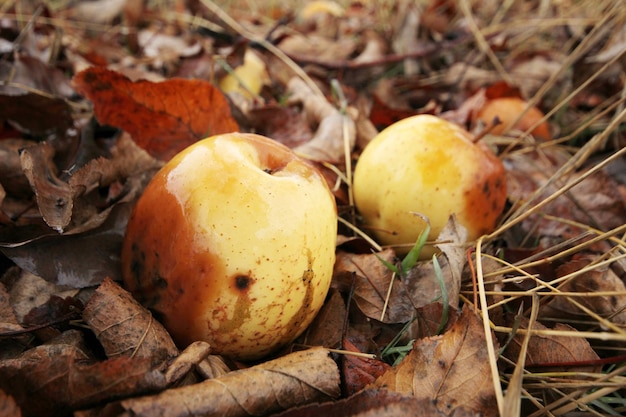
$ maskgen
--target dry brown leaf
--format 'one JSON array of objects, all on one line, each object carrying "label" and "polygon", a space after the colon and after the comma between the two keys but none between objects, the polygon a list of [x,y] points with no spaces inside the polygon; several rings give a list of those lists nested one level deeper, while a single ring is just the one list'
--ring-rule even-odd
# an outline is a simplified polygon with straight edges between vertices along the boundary
[{"label": "dry brown leaf", "polygon": [[[588,340],[582,337],[551,335],[533,335],[530,339],[527,352],[526,361],[526,367],[540,366],[549,367],[553,370],[566,369],[569,371],[590,372],[600,371],[598,366],[581,365],[577,367],[568,366],[567,368],[559,368],[557,364],[561,363],[571,365],[577,362],[594,361],[599,359],[599,357],[589,344]],[[524,335],[518,333],[507,346],[504,355],[513,361],[517,361]],[[570,331],[575,332],[574,328],[566,324],[558,323],[553,328],[553,330],[560,331]],[[548,330],[548,328],[538,321],[532,324],[532,330]],[[520,328],[524,329],[528,327],[528,320],[524,318],[521,321]]]},{"label": "dry brown leaf", "polygon": [[91,362],[89,357],[75,346],[64,344],[48,344],[30,349],[18,358],[0,361],[0,388],[14,397],[26,415],[47,416],[65,415],[75,409],[94,405],[103,400],[117,398],[134,394],[138,395],[164,388],[165,382],[162,373],[152,370],[149,359],[118,358],[101,362]]},{"label": "dry brown leaf", "polygon": [[[421,400],[409,395],[404,395],[384,389],[367,389],[343,400],[321,404],[317,404],[296,408],[277,415],[274,417],[317,417],[321,416],[328,417],[442,417],[450,415],[438,410],[435,404],[428,400]],[[462,408],[456,408],[454,412],[454,417],[476,417],[478,415]]]},{"label": "dry brown leaf", "polygon": [[180,380],[191,371],[192,368],[206,359],[210,352],[210,346],[208,343],[201,341],[196,341],[188,346],[174,359],[165,372],[165,379],[168,386]]},{"label": "dry brown leaf", "polygon": [[[374,382],[378,377],[382,375],[391,368],[388,364],[380,360],[365,357],[355,356],[346,353],[342,358],[343,393],[348,396],[355,394]],[[357,347],[347,339],[343,340],[343,349],[349,352],[354,352],[361,353]]]},{"label": "dry brown leaf", "polygon": [[4,417],[21,417],[22,415],[21,411],[15,401],[11,396],[6,394],[3,390],[0,390],[0,415]]},{"label": "dry brown leaf", "polygon": [[324,304],[319,312],[305,333],[300,339],[302,344],[309,346],[314,346],[337,347],[341,341],[345,318],[346,318],[346,306],[341,294],[336,290],[331,288]]},{"label": "dry brown leaf", "polygon": [[348,143],[348,149],[352,150],[356,141],[356,126],[354,121],[357,117],[356,113],[352,116],[351,112],[357,113],[356,109],[348,108],[344,114],[334,107],[325,99],[314,94],[307,84],[299,78],[292,78],[288,84],[289,100],[291,104],[301,103],[304,111],[311,123],[317,126],[316,132],[308,142],[293,148],[295,152],[311,160],[323,162],[340,163],[344,161],[346,142]]},{"label": "dry brown leaf", "polygon": [[392,282],[392,272],[382,263],[380,259],[394,264],[395,253],[391,248],[376,254],[354,254],[338,251],[334,272],[334,280],[339,280],[339,284],[346,288],[351,288],[353,273],[355,278],[353,299],[357,306],[367,317],[387,323],[401,323],[409,321],[413,317],[414,308],[404,286],[401,281],[394,279],[391,293],[385,314],[381,321],[382,314],[389,287]]},{"label": "dry brown leaf", "polygon": [[168,390],[157,395],[121,401],[121,406],[136,417],[162,415],[186,417],[203,416],[238,416],[263,415],[310,403],[332,400],[339,396],[339,373],[335,362],[330,358],[326,349],[320,348],[313,348],[306,351],[297,352],[247,369],[232,372],[218,378],[207,380],[197,384]]},{"label": "dry brown leaf", "polygon": [[438,236],[436,246],[447,260],[448,267],[444,276],[444,282],[445,290],[448,295],[449,305],[456,309],[459,305],[459,296],[461,285],[462,274],[466,261],[465,254],[466,250],[464,245],[467,241],[468,233],[465,227],[456,220],[456,216],[453,214],[448,221]]},{"label": "dry brown leaf", "polygon": [[[626,224],[626,202],[616,193],[617,183],[603,171],[598,171],[581,182],[533,214],[521,223],[525,231],[538,230],[539,236],[560,241],[578,236],[584,230],[573,225],[551,219],[544,216],[546,214],[598,228],[602,230],[608,230]],[[507,159],[507,183],[509,191],[509,199],[520,204],[526,202],[539,187],[546,184],[552,175],[567,162],[571,155],[562,149],[555,147],[543,148],[541,152],[532,152],[510,155]],[[584,172],[575,172],[557,180],[547,188],[534,202],[538,202],[557,192],[558,188],[580,177]],[[545,245],[550,246],[552,242],[548,240]]]},{"label": "dry brown leaf", "polygon": [[[543,317],[586,320],[589,314],[585,312],[567,300],[572,299],[602,317],[613,323],[620,325],[626,325],[626,286],[610,267],[602,267],[585,272],[581,274],[576,274],[559,286],[561,292],[581,293],[581,296],[556,296],[542,306],[538,317]],[[588,266],[593,261],[592,256],[573,259],[557,269],[557,278],[576,272]],[[613,291],[613,295],[593,295],[597,293],[608,293]],[[590,323],[590,327],[595,328],[599,323]]]},{"label": "dry brown leaf", "polygon": [[435,402],[439,410],[446,415],[455,415],[455,409],[463,408],[486,417],[497,415],[495,396],[483,328],[480,319],[466,306],[456,322],[443,335],[417,340],[414,344],[413,349],[398,366],[378,379],[375,386],[404,394],[414,395],[417,399]]},{"label": "dry brown leaf", "polygon": [[22,168],[32,188],[35,192],[38,206],[43,218],[50,227],[58,232],[62,232],[65,227],[70,223],[73,206],[73,202],[69,185],[58,178],[58,174],[56,166],[53,161],[54,153],[54,149],[48,143],[42,143],[37,146],[32,146],[23,150],[20,154]]},{"label": "dry brown leaf", "polygon": [[159,322],[126,291],[107,277],[87,303],[83,312],[83,318],[93,331],[105,350],[108,358],[124,357],[143,358],[149,359],[153,366],[157,366],[165,361],[177,356],[179,352],[169,334]]},{"label": "dry brown leaf", "polygon": [[33,274],[23,270],[19,270],[19,275],[9,290],[10,294],[12,307],[19,321],[23,322],[25,316],[32,310],[37,307],[44,305],[50,298],[53,295],[63,298],[72,296],[76,294],[76,290],[66,288],[49,282]]}]

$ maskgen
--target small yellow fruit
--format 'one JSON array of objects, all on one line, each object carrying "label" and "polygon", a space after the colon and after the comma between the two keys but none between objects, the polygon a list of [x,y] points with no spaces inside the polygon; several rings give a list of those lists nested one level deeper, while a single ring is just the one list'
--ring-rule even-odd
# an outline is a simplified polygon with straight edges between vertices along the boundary
[{"label": "small yellow fruit", "polygon": [[[453,212],[461,224],[467,229],[470,240],[492,231],[503,209],[507,194],[505,171],[500,159],[482,143],[474,144],[470,134],[458,126],[440,118],[429,115],[418,115],[401,120],[383,130],[365,147],[357,162],[353,178],[353,190],[356,208],[362,216],[367,227],[371,229],[381,243],[387,245],[402,245],[398,252],[403,253],[413,245],[426,226],[424,220],[413,213],[418,213],[428,218],[431,226],[429,240],[435,240]],[[433,253],[433,248],[428,248],[421,254],[425,257]]]},{"label": "small yellow fruit", "polygon": [[234,69],[232,73],[226,75],[220,80],[219,85],[222,92],[226,94],[233,93],[241,94],[245,99],[251,99],[259,95],[264,85],[269,83],[269,76],[264,62],[253,50],[246,50],[243,64]]},{"label": "small yellow fruit", "polygon": [[499,98],[489,99],[481,109],[477,113],[474,118],[475,122],[479,120],[487,126],[497,117],[500,123],[491,129],[490,133],[496,135],[502,135],[507,127],[516,120],[517,120],[513,128],[520,131],[525,132],[533,126],[535,126],[530,133],[538,139],[547,141],[551,139],[550,127],[546,120],[537,125],[535,125],[545,116],[538,107],[533,106],[526,112],[522,118],[518,120],[518,116],[529,106],[527,102],[518,97],[501,97]]},{"label": "small yellow fruit", "polygon": [[320,173],[310,164],[279,143],[258,135],[233,133],[215,136],[198,142],[177,155],[158,172],[146,189],[135,207],[128,224],[122,251],[123,281],[135,297],[154,311],[179,345],[185,346],[197,340],[209,341],[213,352],[245,360],[259,358],[291,342],[304,331],[322,306],[330,284],[334,264],[337,227],[337,215],[334,197]]}]

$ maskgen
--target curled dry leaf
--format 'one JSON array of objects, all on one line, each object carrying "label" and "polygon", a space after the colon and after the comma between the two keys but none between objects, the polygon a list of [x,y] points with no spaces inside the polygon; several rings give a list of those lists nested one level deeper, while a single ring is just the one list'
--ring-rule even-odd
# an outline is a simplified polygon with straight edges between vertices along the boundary
[{"label": "curled dry leaf", "polygon": [[147,309],[142,306],[127,292],[110,279],[105,279],[87,303],[83,312],[83,319],[91,328],[102,345],[108,358],[125,357],[148,358],[155,367],[178,355],[178,351],[168,332],[152,315]]},{"label": "curled dry leaf", "polygon": [[354,120],[357,117],[350,114],[350,109],[344,114],[330,104],[327,100],[314,94],[304,81],[299,78],[292,78],[288,85],[288,91],[290,95],[290,103],[301,103],[304,111],[312,123],[318,126],[314,135],[308,142],[293,148],[295,152],[311,160],[335,163],[340,163],[344,161],[345,142],[348,141],[348,148],[352,150],[356,141],[356,126]]},{"label": "curled dry leaf", "polygon": [[238,131],[238,126],[231,114],[229,105],[222,93],[214,85],[202,80],[172,79],[157,83],[142,80],[134,82],[121,74],[104,68],[92,67],[77,74],[72,81],[77,91],[93,101],[94,112],[100,123],[113,125],[129,132],[136,143],[155,157],[167,160],[183,149],[200,139],[217,134]]},{"label": "curled dry leaf", "polygon": [[168,386],[173,384],[181,379],[190,372],[193,368],[206,359],[210,352],[210,346],[208,343],[201,341],[196,341],[191,344],[179,355],[174,359],[165,372],[165,379]]},{"label": "curled dry leaf", "polygon": [[404,394],[414,395],[417,399],[434,402],[439,410],[446,415],[455,415],[455,408],[464,409],[486,417],[498,415],[497,409],[483,327],[479,318],[466,306],[456,322],[442,335],[417,340],[413,345],[413,349],[397,367],[387,372],[376,381],[375,386]]},{"label": "curled dry leaf", "polygon": [[232,372],[218,378],[207,380],[197,384],[168,390],[157,395],[121,401],[121,407],[138,417],[160,415],[166,412],[168,416],[192,417],[197,416],[222,416],[227,415],[232,417],[268,414],[308,403],[327,401],[338,397],[340,393],[339,386],[339,374],[336,363],[330,358],[327,350],[322,348],[313,348],[306,351],[296,352],[285,356],[250,368]]}]

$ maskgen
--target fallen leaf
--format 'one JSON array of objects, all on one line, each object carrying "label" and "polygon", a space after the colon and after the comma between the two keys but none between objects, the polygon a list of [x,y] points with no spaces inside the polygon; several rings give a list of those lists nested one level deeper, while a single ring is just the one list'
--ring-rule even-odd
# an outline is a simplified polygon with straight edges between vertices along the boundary
[{"label": "fallen leaf", "polygon": [[[397,277],[392,279],[392,272],[380,260],[394,263],[395,253],[391,248],[376,254],[352,254],[339,251],[336,258],[333,280],[338,280],[337,284],[349,289],[352,284],[352,273],[355,277],[353,300],[361,311],[368,317],[386,323],[400,323],[407,322],[413,317],[414,308],[403,284]],[[384,317],[381,317],[386,301],[389,287],[393,284]]]},{"label": "fallen leaf", "polygon": [[[596,268],[582,273],[575,273],[582,270],[590,264],[595,256],[590,255],[586,256],[579,256],[557,268],[557,279],[572,274],[570,278],[559,285],[559,291],[563,292],[580,293],[580,296],[556,296],[542,304],[539,317],[559,318],[571,320],[578,317],[581,323],[581,329],[588,330],[583,323],[588,314],[573,304],[569,300],[574,300],[591,311],[611,322],[621,326],[626,325],[626,286],[611,268],[607,267]],[[587,325],[594,329],[598,323],[594,321]],[[610,295],[602,295],[602,293],[614,293]]]},{"label": "fallen leaf", "polygon": [[188,417],[197,416],[223,416],[227,415],[232,417],[267,414],[300,405],[334,399],[339,396],[339,374],[336,364],[328,355],[328,350],[321,348],[313,348],[306,351],[296,352],[274,360],[268,361],[250,368],[231,372],[218,378],[207,380],[194,385],[171,389],[154,396],[149,396],[121,401],[121,407],[137,417],[161,415]]},{"label": "fallen leaf", "polygon": [[186,347],[184,351],[177,356],[168,367],[164,374],[167,386],[170,386],[180,380],[192,370],[196,366],[207,358],[210,352],[210,346],[207,342],[201,341],[196,341]]},{"label": "fallen leaf", "polygon": [[379,378],[375,383],[376,387],[414,396],[419,400],[435,402],[438,410],[446,415],[455,415],[455,409],[462,408],[486,417],[498,414],[482,323],[479,319],[466,305],[457,321],[442,335],[416,340],[412,350],[399,365]]},{"label": "fallen leaf", "polygon": [[331,288],[324,304],[319,312],[300,340],[303,345],[314,346],[338,347],[342,339],[342,333],[347,312],[345,304],[341,294],[335,289]]},{"label": "fallen leaf", "polygon": [[15,401],[11,396],[6,394],[3,390],[0,390],[0,414],[4,417],[21,417],[22,415],[21,411]]},{"label": "fallen leaf", "polygon": [[65,415],[76,409],[95,405],[105,399],[119,398],[125,396],[150,392],[164,387],[166,381],[161,373],[151,369],[149,359],[118,358],[100,362],[94,362],[83,352],[74,346],[63,344],[49,344],[32,348],[17,358],[0,361],[0,389],[13,396],[26,415],[47,416]]},{"label": "fallen leaf", "polygon": [[356,139],[356,126],[354,120],[357,117],[350,114],[350,109],[346,109],[345,114],[334,107],[325,99],[314,94],[307,84],[299,78],[292,78],[288,85],[288,89],[290,96],[289,100],[290,104],[301,103],[303,107],[303,111],[312,124],[317,126],[315,133],[309,141],[292,149],[297,153],[313,161],[343,163],[346,148],[353,149]]},{"label": "fallen leaf", "polygon": [[64,74],[58,69],[48,66],[37,59],[23,54],[17,54],[12,64],[4,60],[0,61],[0,116],[0,120],[7,120],[20,131],[36,136],[50,134],[64,134],[73,124],[70,107],[64,99],[73,93]]},{"label": "fallen leaf", "polygon": [[[559,363],[570,365],[580,362],[599,360],[599,357],[590,345],[588,340],[583,337],[554,335],[532,335],[529,341],[525,363],[526,367],[541,366],[556,372],[560,370],[579,372],[600,372],[601,365],[591,366],[587,365],[559,367]],[[520,352],[520,348],[525,335],[516,334],[506,348],[504,356],[516,362]],[[552,330],[559,331],[577,331],[572,327],[563,323],[556,323]],[[546,326],[539,322],[535,322],[532,326],[532,330],[549,330]],[[527,318],[522,318],[519,328],[524,329],[528,328],[528,322]]]},{"label": "fallen leaf", "polygon": [[[343,391],[345,395],[349,396],[360,391],[370,384],[374,383],[376,379],[391,368],[388,364],[378,359],[366,358],[358,356],[354,356],[349,354],[343,354],[342,359]],[[348,339],[344,339],[343,344],[343,349],[349,352],[354,352],[361,353],[355,345],[351,343]]]},{"label": "fallen leaf", "polygon": [[134,82],[119,73],[101,67],[91,67],[77,74],[73,80],[75,89],[93,102],[95,114],[100,123],[113,125],[129,132],[136,143],[155,157],[166,160],[193,143],[208,136],[236,131],[238,127],[231,115],[228,103],[220,91],[214,85],[202,80],[172,79],[157,83],[142,80]]},{"label": "fallen leaf", "polygon": [[87,303],[83,312],[83,319],[88,324],[103,347],[108,358],[126,357],[133,358],[145,358],[151,361],[152,366],[157,366],[168,360],[177,356],[179,352],[167,331],[152,315],[147,309],[142,306],[126,291],[109,279],[105,279]]},{"label": "fallen leaf", "polygon": [[[409,395],[404,395],[384,389],[369,388],[347,398],[330,403],[316,404],[295,408],[279,414],[273,417],[316,417],[320,416],[331,417],[442,417],[450,415],[438,410],[435,404],[428,400],[421,400]],[[462,408],[456,408],[454,412],[454,417],[476,417],[476,414]]]},{"label": "fallen leaf", "polygon": [[[62,235],[39,228],[30,228],[35,236],[27,238],[28,230],[20,229],[11,234],[0,236],[0,251],[20,267],[43,278],[51,283],[76,288],[83,288],[99,284],[104,278],[109,277],[117,279],[121,279],[119,254],[121,250],[121,243],[132,208],[130,203],[115,205],[105,222],[95,229],[80,233],[69,235]],[[84,267],[89,264],[89,268]]]}]

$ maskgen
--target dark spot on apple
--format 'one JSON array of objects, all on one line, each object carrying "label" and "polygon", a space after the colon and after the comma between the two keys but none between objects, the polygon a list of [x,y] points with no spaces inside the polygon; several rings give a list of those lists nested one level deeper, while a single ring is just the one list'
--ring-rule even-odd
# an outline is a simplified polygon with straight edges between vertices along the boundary
[{"label": "dark spot on apple", "polygon": [[235,285],[238,290],[243,291],[247,290],[249,287],[251,282],[251,278],[249,276],[243,275],[237,275],[235,278]]}]

